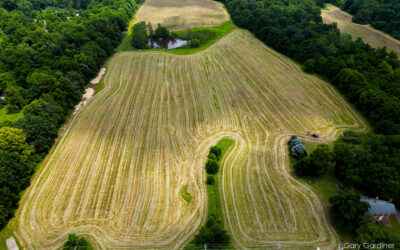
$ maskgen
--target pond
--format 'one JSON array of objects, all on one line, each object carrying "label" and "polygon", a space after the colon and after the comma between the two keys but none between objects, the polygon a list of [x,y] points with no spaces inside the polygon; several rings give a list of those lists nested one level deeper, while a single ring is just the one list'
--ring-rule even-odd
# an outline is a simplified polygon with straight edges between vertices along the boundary
[{"label": "pond", "polygon": [[189,43],[189,41],[180,39],[166,38],[163,39],[161,38],[157,39],[150,39],[148,42],[149,48],[157,48],[168,49],[172,49],[185,46]]}]

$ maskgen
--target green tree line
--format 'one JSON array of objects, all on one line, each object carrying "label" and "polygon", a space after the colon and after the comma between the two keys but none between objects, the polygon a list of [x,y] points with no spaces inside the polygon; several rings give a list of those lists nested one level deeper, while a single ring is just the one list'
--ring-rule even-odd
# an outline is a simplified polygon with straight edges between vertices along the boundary
[{"label": "green tree line", "polygon": [[81,97],[85,87],[89,80],[95,76],[106,59],[112,53],[123,37],[130,19],[137,8],[137,3],[133,0],[75,0],[71,1],[49,0],[0,0],[0,92],[5,98],[0,100],[0,108],[6,108],[8,113],[21,112],[24,117],[14,122],[6,121],[0,123],[0,202],[0,229],[4,227],[8,221],[13,215],[18,203],[20,194],[29,184],[29,180],[36,166],[48,152],[58,134],[58,130]]}]

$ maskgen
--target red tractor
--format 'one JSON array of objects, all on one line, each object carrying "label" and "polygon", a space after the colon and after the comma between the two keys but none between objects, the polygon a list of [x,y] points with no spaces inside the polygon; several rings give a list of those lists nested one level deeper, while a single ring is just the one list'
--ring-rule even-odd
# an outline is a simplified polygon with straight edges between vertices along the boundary
[{"label": "red tractor", "polygon": [[319,138],[319,135],[315,133],[314,132],[311,136],[315,138]]}]

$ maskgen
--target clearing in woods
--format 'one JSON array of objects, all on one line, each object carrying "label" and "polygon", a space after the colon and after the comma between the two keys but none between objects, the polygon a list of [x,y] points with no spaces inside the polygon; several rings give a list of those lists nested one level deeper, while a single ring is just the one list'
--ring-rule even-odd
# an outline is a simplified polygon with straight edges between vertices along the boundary
[{"label": "clearing in woods", "polygon": [[346,12],[335,6],[330,4],[327,4],[325,9],[322,10],[322,17],[324,22],[329,24],[335,22],[338,24],[338,28],[343,32],[351,35],[354,40],[360,37],[367,43],[376,48],[386,46],[390,50],[395,52],[400,56],[400,41],[380,31],[375,29],[369,25],[362,25],[352,22],[352,16]]},{"label": "clearing in woods", "polygon": [[146,0],[139,10],[136,15],[136,22],[145,21],[150,22],[154,25],[161,24],[170,28],[167,28],[171,31],[203,26],[216,26],[230,19],[228,14],[224,8],[222,3],[216,1],[206,0]]},{"label": "clearing in woods", "polygon": [[[224,137],[230,138],[236,142],[221,164],[219,184],[225,226],[232,237],[232,245],[239,247],[276,248],[277,242],[291,249],[308,248],[318,246],[324,249],[332,249],[338,245],[338,237],[328,222],[324,205],[311,189],[290,176],[287,140],[291,134],[304,135],[308,130],[322,135],[318,142],[329,142],[336,139],[341,130],[349,128],[363,130],[367,129],[367,124],[332,86],[316,77],[303,73],[300,67],[287,58],[269,48],[246,31],[237,29],[204,51],[184,56],[158,52],[119,52],[109,60],[104,78],[104,89],[96,95],[72,118],[58,142],[43,163],[21,201],[14,223],[15,233],[23,247],[28,249],[39,248],[43,249],[61,247],[70,232],[85,236],[97,249],[138,248],[179,248],[188,243],[205,222],[207,215],[207,199],[204,168],[209,148]],[[191,195],[190,202],[182,198],[182,190]],[[300,137],[305,141],[314,141],[309,137]]]}]

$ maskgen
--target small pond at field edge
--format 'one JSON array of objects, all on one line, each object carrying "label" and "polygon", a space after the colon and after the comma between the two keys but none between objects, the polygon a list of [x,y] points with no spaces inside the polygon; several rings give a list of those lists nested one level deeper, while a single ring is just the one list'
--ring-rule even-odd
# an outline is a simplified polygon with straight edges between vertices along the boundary
[{"label": "small pond at field edge", "polygon": [[176,48],[185,46],[189,44],[189,41],[180,39],[165,38],[153,39],[149,39],[148,43],[149,47],[150,48],[155,48],[170,49],[174,49]]}]

